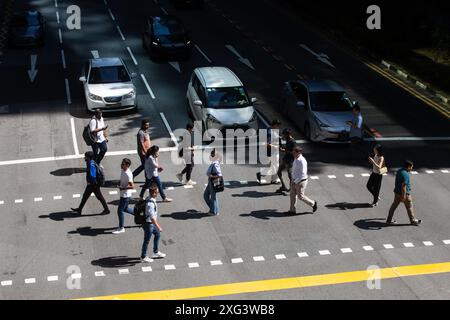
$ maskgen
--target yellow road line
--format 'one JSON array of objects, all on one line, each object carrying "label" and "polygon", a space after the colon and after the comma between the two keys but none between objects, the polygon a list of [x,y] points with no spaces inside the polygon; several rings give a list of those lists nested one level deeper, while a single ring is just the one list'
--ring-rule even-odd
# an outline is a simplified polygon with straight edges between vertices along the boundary
[{"label": "yellow road line", "polygon": [[382,69],[370,62],[363,61],[367,66],[379,74],[383,76],[407,91],[415,97],[419,99],[428,105],[432,107],[448,118],[450,118],[450,110],[448,110],[412,88],[408,86],[391,75]]},{"label": "yellow road line", "polygon": [[432,274],[446,273],[450,273],[450,262],[443,263],[416,265],[387,268],[381,269],[375,273],[366,270],[338,273],[296,277],[234,283],[167,290],[123,294],[86,298],[81,300],[109,300],[113,299],[128,300],[178,300],[193,299],[249,293],[303,288],[310,287],[332,285],[359,282],[363,282],[376,279],[389,279]]}]

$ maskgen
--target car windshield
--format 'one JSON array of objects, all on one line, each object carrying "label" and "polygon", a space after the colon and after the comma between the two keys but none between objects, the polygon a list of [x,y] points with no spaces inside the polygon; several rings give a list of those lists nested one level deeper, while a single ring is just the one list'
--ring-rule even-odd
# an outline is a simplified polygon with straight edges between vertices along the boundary
[{"label": "car windshield", "polygon": [[155,20],[154,25],[154,33],[157,37],[158,36],[179,35],[184,33],[184,29],[180,23],[175,19],[162,19],[158,20]]},{"label": "car windshield", "polygon": [[329,112],[333,112],[352,111],[352,105],[345,92],[310,92],[311,107],[313,111]]},{"label": "car windshield", "polygon": [[108,83],[127,82],[131,81],[130,77],[127,71],[124,66],[110,66],[106,67],[95,67],[91,69],[89,77],[89,84],[103,84]]},{"label": "car windshield", "polygon": [[228,88],[207,88],[208,107],[215,108],[233,108],[246,107],[250,105],[248,97],[243,87],[230,87]]},{"label": "car windshield", "polygon": [[38,26],[39,26],[39,20],[37,15],[29,15],[17,16],[16,14],[12,20],[12,25],[18,27]]}]

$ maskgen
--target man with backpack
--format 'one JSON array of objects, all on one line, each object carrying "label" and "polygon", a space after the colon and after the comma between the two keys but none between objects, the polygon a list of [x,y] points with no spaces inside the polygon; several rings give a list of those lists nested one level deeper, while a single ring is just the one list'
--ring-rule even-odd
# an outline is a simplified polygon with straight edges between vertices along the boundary
[{"label": "man with backpack", "polygon": [[83,207],[90,196],[93,192],[96,197],[101,203],[104,209],[101,214],[109,214],[110,211],[100,189],[101,185],[103,185],[105,179],[104,176],[103,171],[99,165],[94,161],[94,154],[91,150],[85,153],[86,168],[86,175],[87,185],[84,192],[80,205],[76,208],[71,208],[71,210],[81,215]]}]

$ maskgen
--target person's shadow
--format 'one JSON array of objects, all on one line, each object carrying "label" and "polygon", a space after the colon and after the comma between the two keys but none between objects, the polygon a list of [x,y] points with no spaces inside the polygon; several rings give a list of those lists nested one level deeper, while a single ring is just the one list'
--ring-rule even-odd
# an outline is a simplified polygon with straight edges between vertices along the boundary
[{"label": "person's shadow", "polygon": [[101,216],[104,214],[81,214],[81,215],[73,211],[61,211],[63,212],[59,212],[51,213],[47,215],[40,215],[39,218],[48,218],[54,221],[63,221],[66,219],[80,218],[87,217],[97,216]]},{"label": "person's shadow", "polygon": [[127,267],[131,267],[141,262],[140,258],[138,257],[115,256],[114,256],[112,257],[108,257],[95,260],[91,261],[92,265],[101,267],[106,268],[114,268]]},{"label": "person's shadow", "polygon": [[[390,227],[391,226],[386,224],[386,218],[375,218],[373,219],[365,219],[359,220],[354,223],[355,226],[361,229],[368,230],[379,230],[386,227]],[[397,224],[393,226],[408,226],[411,224]]]},{"label": "person's shadow", "polygon": [[[117,227],[109,228],[99,228],[85,227],[81,227],[73,231],[69,231],[68,234],[78,234],[82,236],[88,236],[95,237],[95,236],[111,234],[115,230],[117,230]],[[125,227],[125,229],[135,228],[139,228],[141,226],[127,226],[129,227]]]},{"label": "person's shadow", "polygon": [[368,203],[354,203],[342,202],[338,202],[340,203],[330,204],[326,205],[325,207],[332,210],[349,210],[367,208],[372,208],[372,205]]},{"label": "person's shadow", "polygon": [[59,169],[51,172],[49,173],[55,176],[70,176],[74,174],[86,173],[86,168],[62,168],[64,169]]},{"label": "person's shadow", "polygon": [[307,212],[292,214],[294,213],[283,212],[279,212],[275,209],[267,209],[265,210],[261,210],[253,211],[248,214],[240,214],[241,217],[253,217],[259,219],[265,220],[269,220],[272,218],[282,218],[296,216],[300,216],[310,214],[314,214],[311,212]]},{"label": "person's shadow", "polygon": [[199,219],[210,216],[206,213],[200,212],[196,210],[186,210],[188,211],[176,212],[169,214],[162,214],[161,217],[169,217],[176,220],[180,220]]},{"label": "person's shadow", "polygon": [[236,197],[255,198],[264,198],[274,196],[279,196],[281,195],[274,192],[266,192],[250,191],[246,191],[241,194],[232,194],[232,197]]}]

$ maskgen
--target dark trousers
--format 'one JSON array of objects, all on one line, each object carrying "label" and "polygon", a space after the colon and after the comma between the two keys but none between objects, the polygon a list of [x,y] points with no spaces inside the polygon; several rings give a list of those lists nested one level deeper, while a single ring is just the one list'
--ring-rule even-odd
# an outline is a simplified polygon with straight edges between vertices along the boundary
[{"label": "dark trousers", "polygon": [[150,185],[153,183],[154,183],[158,186],[159,192],[163,200],[166,198],[162,183],[159,176],[155,177],[151,177],[151,179],[146,178],[146,180],[144,185],[142,188],[140,193],[140,197],[143,198],[146,190],[149,189]]},{"label": "dark trousers", "polygon": [[80,212],[81,212],[85,204],[93,192],[96,197],[101,203],[105,211],[108,211],[109,209],[105,200],[102,194],[99,186],[95,184],[88,184],[85,190],[80,204],[78,208]]},{"label": "dark trousers", "polygon": [[283,188],[287,189],[282,177],[282,172],[283,170],[287,170],[289,181],[289,185],[291,184],[292,178],[292,163],[287,163],[286,161],[282,160],[278,169],[277,174],[281,182],[282,188]]},{"label": "dark trousers", "polygon": [[194,164],[192,163],[190,164],[186,164],[186,165],[182,172],[180,173],[182,174],[186,174],[186,179],[188,182],[191,178],[191,175],[193,170]]},{"label": "dark trousers", "polygon": [[373,196],[373,203],[377,203],[378,201],[379,196],[383,177],[381,174],[373,173],[370,176],[366,186],[368,190]]},{"label": "dark trousers", "polygon": [[158,248],[160,237],[160,233],[156,227],[151,223],[147,222],[141,227],[143,227],[144,233],[144,239],[141,252],[141,258],[145,258],[147,254],[148,247],[151,237],[152,233],[154,235],[153,252],[154,253],[158,253],[159,249]]},{"label": "dark trousers", "polygon": [[141,165],[134,170],[132,174],[133,176],[133,178],[139,175],[145,168],[145,162],[146,158],[145,155],[143,155],[139,154],[140,162],[141,160]]},{"label": "dark trousers", "polygon": [[106,140],[101,143],[94,143],[92,146],[93,151],[95,159],[95,161],[97,164],[101,164],[100,163],[104,157],[107,151],[107,144]]}]

